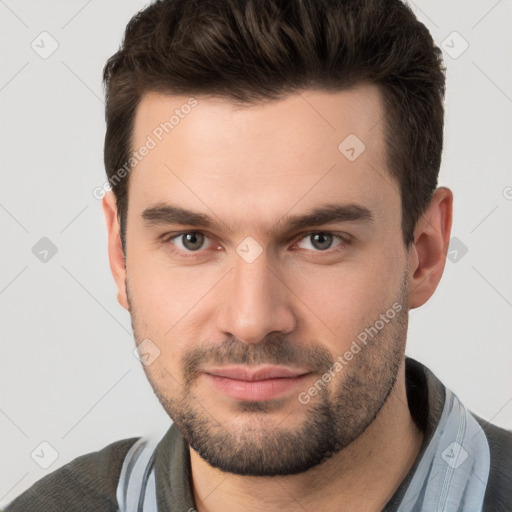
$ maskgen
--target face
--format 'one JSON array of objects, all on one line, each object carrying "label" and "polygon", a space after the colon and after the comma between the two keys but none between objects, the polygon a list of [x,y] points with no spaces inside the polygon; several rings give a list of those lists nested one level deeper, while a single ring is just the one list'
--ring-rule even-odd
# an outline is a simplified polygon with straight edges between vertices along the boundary
[{"label": "face", "polygon": [[[146,94],[137,109],[132,150],[155,143],[130,173],[126,247],[126,273],[119,300],[130,311],[135,338],[150,355],[144,370],[158,398],[191,446],[204,460],[224,471],[247,475],[293,474],[308,470],[344,448],[364,432],[380,411],[394,385],[403,356],[407,328],[407,255],[401,233],[401,207],[398,186],[386,169],[382,99],[378,88],[368,85],[341,92],[307,91],[277,101],[239,107],[227,100]],[[175,113],[172,127],[164,124]]]}]

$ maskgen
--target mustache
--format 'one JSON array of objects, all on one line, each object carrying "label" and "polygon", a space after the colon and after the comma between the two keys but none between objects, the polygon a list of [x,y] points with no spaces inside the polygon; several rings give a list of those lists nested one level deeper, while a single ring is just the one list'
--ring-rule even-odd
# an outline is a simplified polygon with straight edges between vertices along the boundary
[{"label": "mustache", "polygon": [[305,368],[314,373],[324,374],[335,362],[328,349],[317,344],[311,345],[298,344],[282,336],[268,336],[263,341],[253,344],[248,344],[236,338],[230,338],[218,343],[203,344],[188,351],[182,359],[182,368],[185,384],[190,385],[196,380],[205,366],[210,365],[259,365],[264,364],[281,365]]}]

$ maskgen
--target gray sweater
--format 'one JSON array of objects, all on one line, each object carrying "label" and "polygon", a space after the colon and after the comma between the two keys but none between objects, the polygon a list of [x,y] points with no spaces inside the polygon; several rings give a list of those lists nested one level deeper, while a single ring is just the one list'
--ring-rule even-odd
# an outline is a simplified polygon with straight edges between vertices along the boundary
[{"label": "gray sweater", "polygon": [[[8,505],[4,512],[82,512],[86,511],[103,512],[118,512],[116,491],[123,461],[129,449],[139,439],[134,437],[112,443],[99,451],[81,456],[44,477]],[[384,512],[399,512],[399,507],[426,449],[438,426],[445,400],[446,389],[430,370],[413,359],[407,358],[406,363],[407,389],[408,402],[412,417],[424,434],[424,441],[415,463],[386,506]],[[195,508],[191,487],[190,464],[188,446],[176,426],[172,425],[157,447],[155,461],[156,494],[158,512],[185,511]],[[512,512],[512,432],[495,426],[473,414],[485,433],[490,451],[490,471],[485,494],[483,512]]]}]

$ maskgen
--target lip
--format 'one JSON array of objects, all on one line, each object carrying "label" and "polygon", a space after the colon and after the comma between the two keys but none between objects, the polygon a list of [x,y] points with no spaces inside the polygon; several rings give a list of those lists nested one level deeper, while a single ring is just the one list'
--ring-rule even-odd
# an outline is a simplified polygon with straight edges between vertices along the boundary
[{"label": "lip", "polygon": [[300,385],[312,373],[303,369],[275,366],[267,366],[255,368],[236,366],[225,366],[206,369],[204,374],[213,387],[225,394],[238,400],[261,401],[270,400],[286,393]]}]

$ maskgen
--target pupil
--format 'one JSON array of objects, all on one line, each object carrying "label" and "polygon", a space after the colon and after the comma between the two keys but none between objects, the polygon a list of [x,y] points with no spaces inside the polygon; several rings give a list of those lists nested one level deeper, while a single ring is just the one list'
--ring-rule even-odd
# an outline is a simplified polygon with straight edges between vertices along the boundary
[{"label": "pupil", "polygon": [[331,235],[324,233],[318,233],[313,235],[313,245],[318,248],[321,249],[326,249],[330,246],[331,240]]},{"label": "pupil", "polygon": [[185,235],[184,244],[188,249],[193,250],[199,248],[202,244],[202,235],[198,233],[190,233]]}]

